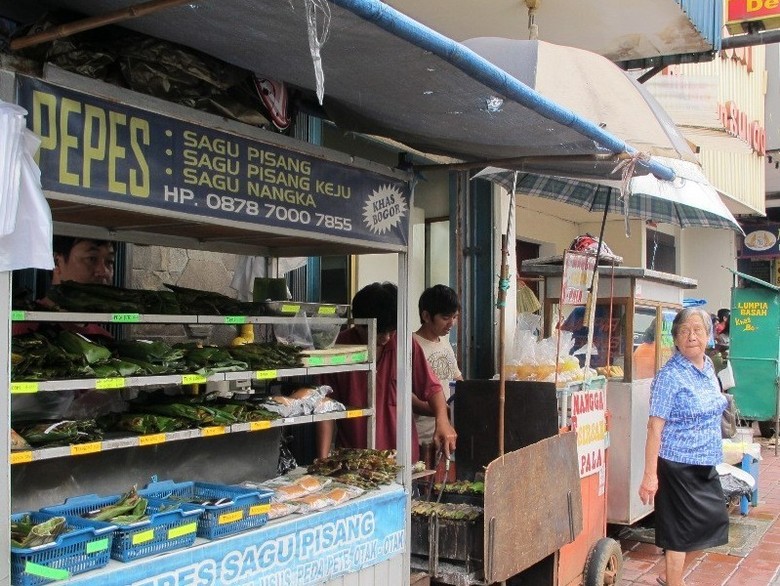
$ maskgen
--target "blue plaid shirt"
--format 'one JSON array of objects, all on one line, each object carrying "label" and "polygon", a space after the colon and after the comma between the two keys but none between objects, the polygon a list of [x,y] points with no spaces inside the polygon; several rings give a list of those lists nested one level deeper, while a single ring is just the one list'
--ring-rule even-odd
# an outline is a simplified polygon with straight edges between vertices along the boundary
[{"label": "blue plaid shirt", "polygon": [[651,386],[650,415],[664,419],[665,423],[662,433],[659,456],[664,459],[685,464],[704,465],[715,465],[722,462],[722,447],[720,423],[722,414],[727,405],[726,398],[721,395],[720,389],[711,359],[705,356],[705,366],[701,371],[677,351],[658,373]]}]

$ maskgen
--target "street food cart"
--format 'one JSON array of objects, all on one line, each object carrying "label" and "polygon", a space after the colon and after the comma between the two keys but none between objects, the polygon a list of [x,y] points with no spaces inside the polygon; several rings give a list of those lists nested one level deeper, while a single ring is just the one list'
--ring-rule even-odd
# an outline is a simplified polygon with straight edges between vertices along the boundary
[{"label": "street food cart", "polygon": [[[763,436],[771,437],[778,428],[778,419],[780,412],[778,408],[780,377],[780,363],[778,354],[780,330],[780,288],[762,280],[740,272],[734,272],[735,283],[731,293],[729,362],[733,372],[735,386],[728,391],[734,395],[741,418],[748,420],[758,420]],[[738,286],[738,279],[743,279],[743,286]]]},{"label": "street food cart", "polygon": [[[458,431],[457,478],[467,485],[477,479],[485,479],[479,503],[481,515],[471,519],[441,520],[450,510],[435,508],[429,520],[416,518],[413,506],[412,567],[425,570],[438,580],[450,584],[489,584],[506,580],[511,584],[548,584],[558,586],[598,586],[619,582],[622,568],[622,556],[618,542],[606,537],[607,451],[609,443],[605,377],[579,376],[579,380],[565,382],[554,373],[565,371],[576,376],[570,368],[571,360],[562,361],[552,345],[531,335],[514,345],[529,349],[539,344],[537,359],[503,366],[499,380],[457,382],[455,396],[455,424]],[[584,311],[590,295],[587,285],[588,269],[596,265],[592,256],[568,252],[564,263],[567,300]],[[442,488],[439,496],[459,503],[460,495],[453,496]],[[505,380],[511,368],[520,380]],[[427,512],[431,507],[419,506]]]},{"label": "street food cart", "polygon": [[[597,349],[592,364],[607,375],[607,406],[609,413],[609,448],[607,523],[630,525],[652,512],[652,506],[642,504],[637,494],[644,468],[644,452],[652,377],[674,352],[671,325],[676,313],[681,309],[685,290],[696,288],[695,280],[671,274],[639,268],[603,265],[599,267],[599,282],[592,344]],[[526,274],[543,278],[543,319],[548,335],[558,318],[562,271],[560,258],[527,260],[522,263],[522,271]],[[620,367],[618,371],[606,367]]]}]

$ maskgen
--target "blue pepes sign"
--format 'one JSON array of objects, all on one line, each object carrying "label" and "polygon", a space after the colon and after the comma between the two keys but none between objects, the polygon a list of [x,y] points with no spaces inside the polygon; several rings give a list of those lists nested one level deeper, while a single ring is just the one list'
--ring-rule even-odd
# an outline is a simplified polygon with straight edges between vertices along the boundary
[{"label": "blue pepes sign", "polygon": [[73,576],[68,583],[81,586],[303,586],[323,583],[344,574],[352,573],[390,559],[402,553],[405,546],[405,493],[397,488],[349,503],[339,508],[302,516],[294,516],[256,530],[201,544],[188,549],[134,562],[109,566],[110,572],[104,570]]},{"label": "blue pepes sign", "polygon": [[99,98],[18,75],[18,103],[28,111],[28,125],[42,140],[38,156],[44,190],[81,195],[108,202],[118,202],[209,217],[403,246],[408,244],[409,207],[410,193],[406,182],[244,137]]}]

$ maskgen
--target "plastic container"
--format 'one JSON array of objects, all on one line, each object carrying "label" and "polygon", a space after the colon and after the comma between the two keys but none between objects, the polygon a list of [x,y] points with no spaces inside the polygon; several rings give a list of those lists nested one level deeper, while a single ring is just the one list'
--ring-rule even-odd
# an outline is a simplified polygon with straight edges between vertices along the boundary
[{"label": "plastic container", "polygon": [[753,443],[754,433],[752,427],[737,427],[735,435],[731,438],[733,442],[738,443],[744,443],[749,444]]},{"label": "plastic container", "polygon": [[[171,503],[157,499],[146,497],[148,501],[147,513],[150,519],[126,525],[114,523],[115,530],[111,551],[111,558],[119,561],[126,562],[152,555],[190,546],[194,543],[196,537],[198,516],[204,511],[203,507],[181,503],[171,510]],[[49,514],[60,515],[81,516],[97,509],[117,503],[122,497],[118,495],[101,497],[93,494],[69,498],[61,505],[47,507],[41,510]],[[84,523],[94,524],[99,522],[83,518]]]},{"label": "plastic container", "polygon": [[261,489],[250,489],[240,487],[189,481],[179,483],[169,480],[149,484],[138,493],[144,496],[158,498],[170,503],[178,503],[185,499],[209,500],[230,499],[230,502],[216,505],[198,504],[203,510],[198,520],[197,535],[207,539],[214,539],[261,526],[267,523],[271,497],[274,491]]},{"label": "plastic container", "polygon": [[[15,586],[37,586],[53,582],[66,580],[70,576],[105,566],[109,562],[113,536],[116,525],[94,521],[89,522],[78,517],[66,516],[67,532],[61,535],[54,542],[29,548],[11,547],[11,584]],[[18,521],[28,514],[34,524],[47,521],[56,515],[38,512],[11,514],[11,521]]]}]

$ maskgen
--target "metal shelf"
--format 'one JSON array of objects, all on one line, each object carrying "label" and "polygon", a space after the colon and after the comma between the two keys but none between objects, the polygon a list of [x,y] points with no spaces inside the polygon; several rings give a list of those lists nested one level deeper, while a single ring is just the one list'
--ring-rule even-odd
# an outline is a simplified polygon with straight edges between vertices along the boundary
[{"label": "metal shelf", "polygon": [[225,426],[214,426],[163,433],[113,438],[89,443],[11,452],[10,457],[11,464],[20,464],[37,461],[90,454],[120,449],[142,447],[197,438],[205,438],[232,433],[240,433],[253,432],[293,425],[298,425],[320,421],[372,416],[374,409],[361,408],[331,413],[280,418],[272,421],[261,421],[238,423]]}]

